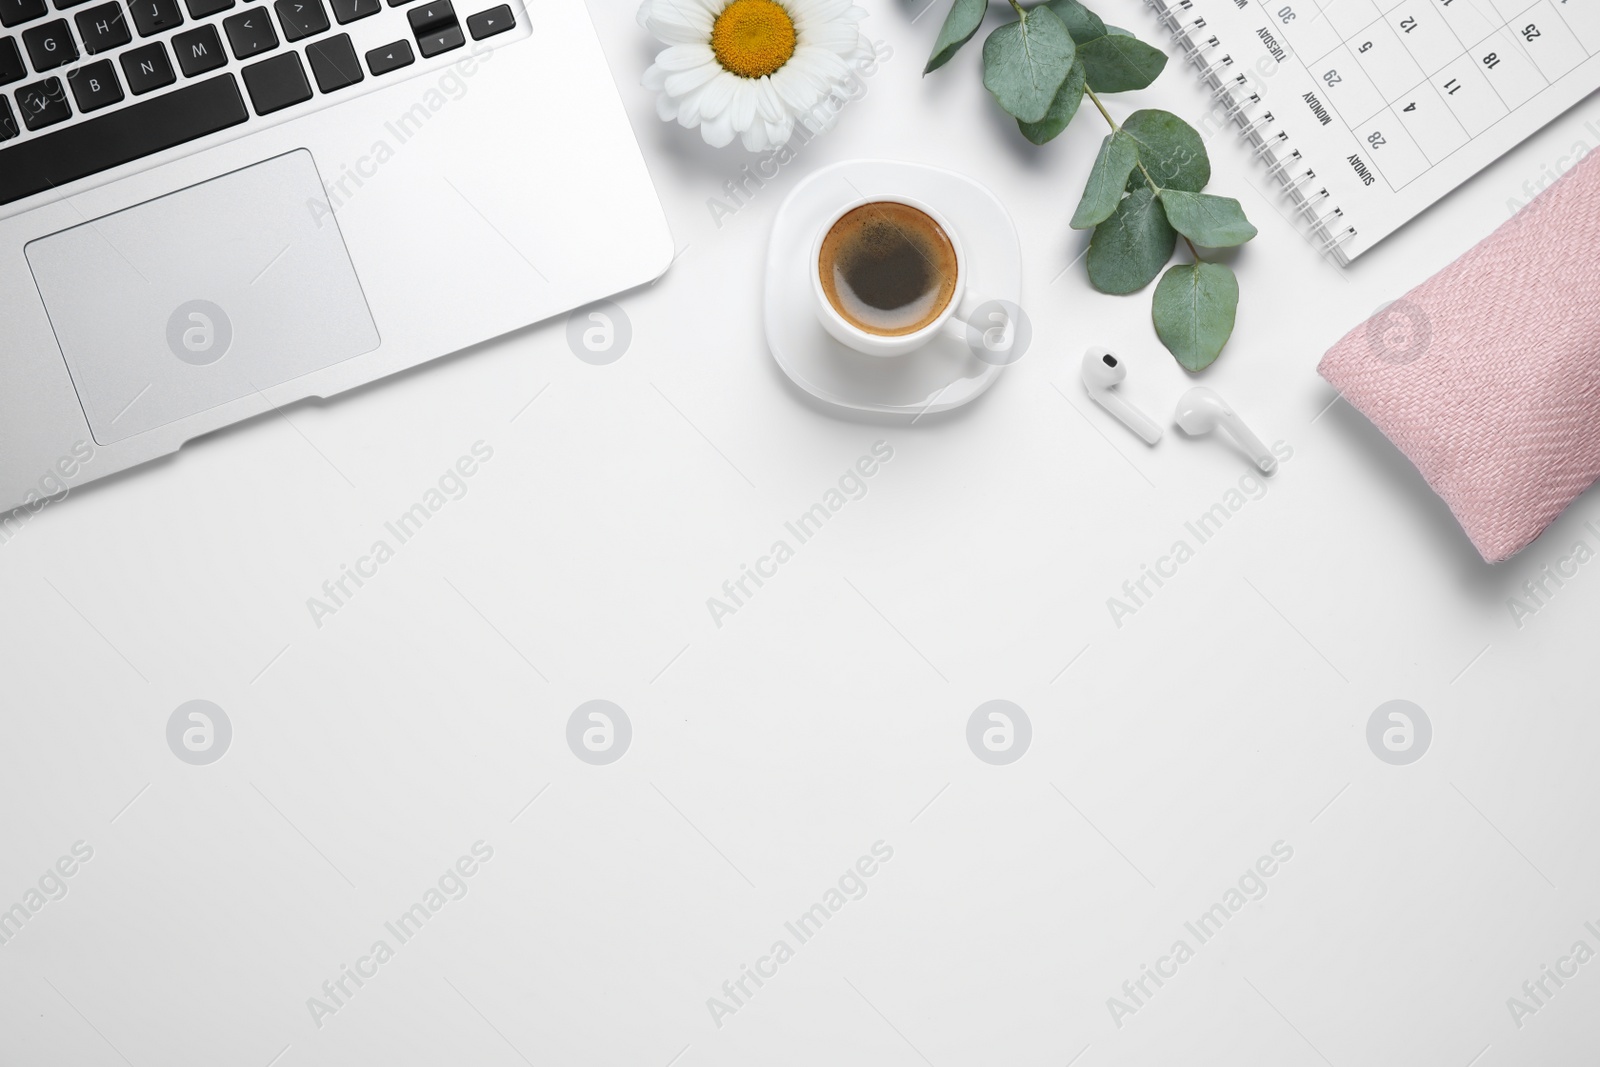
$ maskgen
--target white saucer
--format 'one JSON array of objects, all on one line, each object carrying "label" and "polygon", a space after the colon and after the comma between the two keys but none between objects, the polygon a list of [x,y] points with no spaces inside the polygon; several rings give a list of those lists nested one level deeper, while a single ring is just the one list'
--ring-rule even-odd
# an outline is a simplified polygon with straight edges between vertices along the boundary
[{"label": "white saucer", "polygon": [[986,187],[963,175],[921,164],[875,160],[855,160],[835,164],[806,177],[789,195],[776,215],[768,253],[764,299],[766,338],[776,362],[798,386],[820,399],[845,409],[885,413],[937,413],[967,404],[989,388],[1004,368],[978,359],[960,338],[943,334],[915,352],[890,358],[861,354],[834,340],[820,325],[812,301],[809,255],[817,231],[840,205],[859,197],[895,193],[935,206],[958,232],[967,258],[971,291],[984,300],[1005,300],[1021,306],[1022,261],[1017,231],[1005,207]]}]

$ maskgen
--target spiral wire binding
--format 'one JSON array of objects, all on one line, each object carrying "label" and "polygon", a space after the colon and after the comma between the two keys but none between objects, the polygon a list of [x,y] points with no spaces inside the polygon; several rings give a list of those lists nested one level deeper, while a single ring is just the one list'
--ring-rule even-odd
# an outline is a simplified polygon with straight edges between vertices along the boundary
[{"label": "spiral wire binding", "polygon": [[1193,0],[1145,0],[1199,74],[1200,80],[1227,115],[1241,129],[1241,135],[1256,157],[1266,163],[1266,172],[1284,188],[1298,217],[1310,223],[1312,242],[1320,254],[1346,259],[1337,250],[1357,233],[1345,220],[1341,207],[1329,203],[1330,193],[1326,186],[1313,186],[1316,171],[1304,165],[1300,151],[1292,146],[1287,132],[1277,127],[1271,110],[1252,117],[1250,111],[1262,102],[1246,74],[1228,75],[1234,62],[1230,54],[1214,55],[1222,47],[1217,35],[1210,33],[1204,15],[1192,15]]}]

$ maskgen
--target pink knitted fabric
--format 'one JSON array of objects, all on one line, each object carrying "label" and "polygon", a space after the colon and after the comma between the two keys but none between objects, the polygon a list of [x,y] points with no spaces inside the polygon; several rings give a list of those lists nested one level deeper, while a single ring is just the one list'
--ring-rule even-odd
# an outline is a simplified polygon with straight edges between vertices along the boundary
[{"label": "pink knitted fabric", "polygon": [[1526,547],[1600,474],[1600,151],[1594,151],[1525,208],[1449,266],[1346,335],[1323,358],[1317,370],[1401,450],[1448,505],[1485,561],[1500,562]]}]

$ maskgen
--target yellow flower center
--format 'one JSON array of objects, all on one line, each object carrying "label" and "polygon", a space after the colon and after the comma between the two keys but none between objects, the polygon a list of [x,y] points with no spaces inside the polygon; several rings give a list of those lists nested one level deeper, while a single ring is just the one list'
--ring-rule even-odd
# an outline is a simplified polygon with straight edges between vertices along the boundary
[{"label": "yellow flower center", "polygon": [[793,56],[796,46],[795,24],[787,11],[774,0],[733,0],[714,21],[711,44],[715,57],[723,68],[741,77],[758,78],[777,72]]}]

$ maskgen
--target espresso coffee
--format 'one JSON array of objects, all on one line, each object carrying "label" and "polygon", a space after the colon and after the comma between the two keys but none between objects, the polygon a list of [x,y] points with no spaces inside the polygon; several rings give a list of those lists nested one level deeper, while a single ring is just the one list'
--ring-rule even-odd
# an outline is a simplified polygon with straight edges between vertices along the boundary
[{"label": "espresso coffee", "polygon": [[950,303],[957,285],[957,255],[951,239],[931,216],[910,205],[886,201],[866,204],[851,210],[836,221],[822,241],[818,265],[821,283],[830,305],[848,322],[862,331],[881,336],[899,336],[914,333],[935,322]]}]

